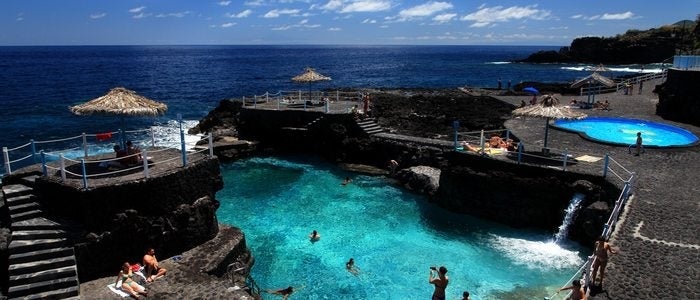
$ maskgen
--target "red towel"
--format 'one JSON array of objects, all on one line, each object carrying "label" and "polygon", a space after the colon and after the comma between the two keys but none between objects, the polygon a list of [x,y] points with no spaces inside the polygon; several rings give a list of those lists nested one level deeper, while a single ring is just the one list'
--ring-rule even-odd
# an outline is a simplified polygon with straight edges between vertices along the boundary
[{"label": "red towel", "polygon": [[111,139],[112,135],[112,133],[99,133],[101,134],[96,134],[96,137],[97,141],[103,141]]}]

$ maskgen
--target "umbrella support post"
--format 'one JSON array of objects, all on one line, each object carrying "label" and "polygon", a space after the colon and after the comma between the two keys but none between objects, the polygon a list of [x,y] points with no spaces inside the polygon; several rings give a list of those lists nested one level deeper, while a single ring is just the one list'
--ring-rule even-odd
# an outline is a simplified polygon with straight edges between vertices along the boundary
[{"label": "umbrella support post", "polygon": [[546,148],[547,150],[546,152],[550,152],[548,150],[547,148],[548,136],[549,122],[549,118],[546,118],[545,129],[544,144],[543,152],[544,154]]}]

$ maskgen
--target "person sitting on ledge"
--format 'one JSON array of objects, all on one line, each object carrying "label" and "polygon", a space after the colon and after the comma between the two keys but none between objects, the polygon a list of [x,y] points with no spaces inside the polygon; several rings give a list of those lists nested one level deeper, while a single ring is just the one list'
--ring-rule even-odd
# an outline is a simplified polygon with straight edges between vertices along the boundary
[{"label": "person sitting on ledge", "polygon": [[146,253],[143,257],[143,263],[145,270],[147,281],[151,282],[165,275],[168,270],[159,266],[158,261],[155,256],[155,252],[154,248],[149,248]]},{"label": "person sitting on ledge", "polygon": [[138,147],[134,146],[131,140],[130,140],[126,142],[126,147],[125,160],[127,165],[132,165],[141,164],[143,161],[142,154],[141,156],[141,151]]}]

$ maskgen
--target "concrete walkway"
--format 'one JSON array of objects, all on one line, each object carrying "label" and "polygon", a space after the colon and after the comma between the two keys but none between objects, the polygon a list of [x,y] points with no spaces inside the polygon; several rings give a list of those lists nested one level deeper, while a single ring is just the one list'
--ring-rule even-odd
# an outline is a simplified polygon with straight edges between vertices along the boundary
[{"label": "concrete walkway", "polygon": [[[591,299],[700,299],[700,201],[700,178],[698,171],[700,164],[700,146],[674,149],[648,149],[640,156],[629,155],[627,147],[605,145],[587,141],[576,134],[557,130],[549,130],[549,145],[553,147],[573,149],[599,156],[609,153],[619,162],[637,174],[632,197],[623,213],[610,242],[620,252],[610,258],[601,291],[592,295]],[[700,137],[700,127],[664,120],[654,114],[659,97],[651,92],[657,82],[645,82],[642,94],[627,95],[617,94],[596,95],[596,100],[609,101],[612,111],[586,109],[588,115],[634,118],[661,122],[681,127]],[[507,121],[505,126],[526,143],[542,144],[544,135],[543,119],[516,118]],[[528,101],[530,97],[518,96],[494,96],[501,100],[517,105],[523,100]],[[567,97],[559,99],[567,104],[572,98],[585,101],[587,96]]]}]

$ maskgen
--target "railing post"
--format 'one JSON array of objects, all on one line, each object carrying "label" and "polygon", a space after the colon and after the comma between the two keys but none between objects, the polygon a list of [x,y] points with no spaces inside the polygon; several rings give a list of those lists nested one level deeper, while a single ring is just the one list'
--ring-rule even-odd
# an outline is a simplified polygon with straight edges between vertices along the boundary
[{"label": "railing post", "polygon": [[181,150],[181,151],[183,167],[187,165],[186,147],[185,143],[184,132],[182,128],[182,115],[177,113],[177,117],[180,129]]},{"label": "railing post", "polygon": [[143,149],[142,152],[142,160],[144,171],[144,176],[145,178],[149,178],[150,177],[149,170],[147,155],[147,149]]},{"label": "railing post", "polygon": [[564,151],[563,156],[564,154],[563,159],[563,171],[566,171],[566,169],[568,158],[568,149],[565,148]]},{"label": "railing post", "polygon": [[269,92],[266,91],[265,96],[266,102],[270,101],[269,100]]},{"label": "railing post", "polygon": [[604,166],[603,173],[602,177],[605,178],[607,175],[609,164],[609,155],[607,152],[604,157]]},{"label": "railing post", "polygon": [[280,91],[278,91],[279,96],[278,94],[277,99],[277,110],[280,110],[280,106],[281,98],[283,98],[282,96],[282,92]]},{"label": "railing post", "polygon": [[40,155],[41,156],[42,172],[44,177],[47,177],[48,175],[47,169],[46,162],[45,154],[43,150],[41,150]]},{"label": "railing post", "polygon": [[88,188],[87,174],[86,169],[85,159],[83,158],[81,158],[82,177],[83,184],[83,188],[86,189]]},{"label": "railing post", "polygon": [[123,129],[120,128],[118,131],[119,137],[119,141],[121,149],[126,149],[125,144],[125,136]]},{"label": "railing post", "polygon": [[11,169],[8,150],[7,146],[2,148],[4,164],[5,168],[5,173],[7,174],[11,174]]},{"label": "railing post", "polygon": [[156,146],[155,141],[155,130],[153,126],[150,129],[151,137],[152,147],[155,147]]},{"label": "railing post", "polygon": [[517,158],[518,164],[520,164],[522,160],[522,156],[523,148],[522,142],[518,142],[518,153]]},{"label": "railing post", "polygon": [[208,144],[209,152],[209,156],[212,157],[214,156],[213,149],[213,135],[210,133],[208,137]]},{"label": "railing post", "polygon": [[66,179],[65,160],[63,154],[61,154],[59,155],[60,169],[62,182],[65,182],[66,180]]},{"label": "railing post", "polygon": [[87,137],[85,133],[82,133],[82,144],[84,152],[84,157],[88,157],[88,152]]},{"label": "railing post", "polygon": [[254,95],[253,107],[256,108],[257,102],[257,95]]},{"label": "railing post", "polygon": [[329,112],[329,101],[330,103],[329,99],[327,102],[325,99],[321,99],[324,101],[325,107],[325,113],[328,114]]},{"label": "railing post", "polygon": [[36,144],[34,140],[32,138],[30,141],[32,154],[33,162],[36,163]]},{"label": "railing post", "polygon": [[460,121],[457,120],[453,121],[454,137],[454,149],[457,150],[459,145],[458,142],[458,136],[459,122]]}]

